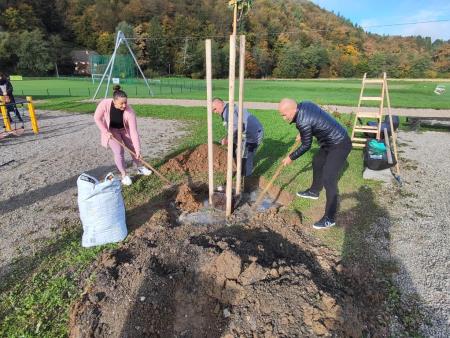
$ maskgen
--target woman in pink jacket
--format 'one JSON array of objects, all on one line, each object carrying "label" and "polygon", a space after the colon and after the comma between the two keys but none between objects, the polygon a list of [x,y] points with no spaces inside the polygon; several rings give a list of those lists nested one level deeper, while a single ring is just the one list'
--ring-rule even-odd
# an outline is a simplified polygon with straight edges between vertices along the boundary
[{"label": "woman in pink jacket", "polygon": [[126,171],[123,147],[114,139],[116,139],[122,142],[135,153],[137,157],[132,155],[133,161],[138,167],[138,173],[147,176],[153,172],[145,167],[139,166],[141,154],[140,143],[137,127],[136,115],[132,108],[127,103],[127,94],[119,88],[121,87],[117,85],[114,88],[113,99],[105,99],[100,102],[97,107],[94,116],[95,121],[101,133],[101,144],[106,148],[109,146],[113,153],[115,163],[122,176],[122,184],[127,186],[132,184],[131,178],[127,175]]}]

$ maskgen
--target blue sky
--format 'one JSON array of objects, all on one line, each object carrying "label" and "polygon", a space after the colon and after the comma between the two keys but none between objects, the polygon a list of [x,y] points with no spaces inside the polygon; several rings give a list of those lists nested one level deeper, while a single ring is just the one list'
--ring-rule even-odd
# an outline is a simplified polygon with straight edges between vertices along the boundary
[{"label": "blue sky", "polygon": [[375,1],[353,0],[310,0],[325,9],[339,13],[353,22],[363,26],[365,30],[375,33],[390,35],[401,35],[405,36],[414,35],[430,36],[433,40],[437,39],[450,40],[450,21],[444,22],[423,23],[414,25],[407,25],[384,27],[369,27],[373,26],[439,20],[450,20],[450,0],[379,0]]}]

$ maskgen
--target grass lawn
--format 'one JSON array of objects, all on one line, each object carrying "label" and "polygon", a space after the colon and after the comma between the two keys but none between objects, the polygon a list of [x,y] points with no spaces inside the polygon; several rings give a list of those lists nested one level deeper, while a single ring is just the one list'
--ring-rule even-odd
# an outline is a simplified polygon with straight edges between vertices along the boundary
[{"label": "grass lawn", "polygon": [[[319,104],[329,104],[351,106],[357,106],[361,85],[361,80],[351,79],[347,80],[245,80],[245,101],[277,102],[284,97],[291,97],[300,100],[310,100]],[[450,82],[447,82],[447,91],[441,95],[434,94],[434,90],[439,81],[408,81],[390,80],[389,84],[392,107],[450,109]],[[16,95],[30,95],[38,99],[49,97],[78,97],[82,99],[92,98],[98,83],[94,84],[90,79],[28,79],[13,82]],[[205,99],[205,81],[179,78],[166,78],[150,83],[155,97],[166,98]],[[134,83],[126,83],[121,86],[131,97],[151,97],[146,87],[141,80]],[[214,80],[213,96],[228,98],[228,80]],[[365,93],[369,96],[379,96],[380,91],[379,87],[371,85]],[[105,87],[100,90],[98,97],[104,97]]]},{"label": "grass lawn", "polygon": [[[102,250],[117,247],[110,245],[93,249],[85,249],[80,247],[80,223],[66,225],[67,231],[49,243],[46,249],[38,253],[34,257],[19,259],[13,273],[0,287],[0,337],[59,337],[67,335],[68,314],[70,303],[79,296],[81,291],[79,286],[86,277],[83,272]],[[327,245],[340,251],[345,260],[369,254],[361,239],[372,220],[386,212],[376,204],[374,195],[380,186],[374,182],[362,181],[362,156],[360,150],[353,150],[338,186],[342,195],[341,212],[337,222],[347,225],[350,219],[352,226],[338,226],[328,231],[315,233]],[[284,122],[275,111],[257,111],[256,115],[265,127],[265,140],[258,153],[255,174],[270,177],[293,142],[297,133],[295,127]],[[169,118],[188,121],[191,134],[179,146],[177,152],[205,142],[207,137],[206,128],[206,116],[204,108],[193,108],[170,106],[135,106],[138,116],[145,117]],[[315,143],[313,149],[284,170],[276,183],[291,193],[308,188],[312,177],[311,160],[318,147]],[[135,209],[150,199],[156,198],[161,195],[162,185],[154,175],[139,180],[136,184],[124,189],[124,196],[128,210]],[[324,205],[324,192],[318,201],[313,201],[296,199],[290,208],[304,215],[304,221],[308,226],[322,216]],[[61,99],[45,103],[42,108],[60,109],[91,113],[95,108],[94,104],[73,102],[71,107]],[[226,134],[219,117],[214,117],[214,138],[217,142]],[[347,124],[350,116],[343,115],[340,122]],[[264,99],[262,92],[250,94]],[[258,85],[268,84],[271,82],[258,81]],[[281,87],[277,88],[281,94]]]}]

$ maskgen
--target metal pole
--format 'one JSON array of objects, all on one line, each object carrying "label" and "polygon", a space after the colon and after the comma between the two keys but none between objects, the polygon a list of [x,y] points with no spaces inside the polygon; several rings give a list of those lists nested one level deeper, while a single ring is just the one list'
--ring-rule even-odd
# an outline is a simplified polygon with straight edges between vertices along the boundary
[{"label": "metal pole", "polygon": [[118,49],[122,41],[122,37],[123,33],[120,31],[119,30],[117,37],[116,45],[115,48],[114,52],[112,56],[112,61],[111,66],[109,71],[109,75],[107,85],[105,92],[105,98],[107,97],[109,89],[109,86],[111,81],[112,73],[114,65],[115,59],[117,52]]},{"label": "metal pole", "polygon": [[148,88],[150,93],[151,93],[151,96],[154,96],[153,92],[150,87],[148,82],[140,66],[139,65],[137,60],[131,48],[128,43],[127,39],[124,37],[123,36],[123,41],[124,41],[135,63],[144,80],[144,81]]},{"label": "metal pole", "polygon": [[[96,90],[92,99],[94,101],[100,89],[106,75],[108,71],[110,66],[112,66],[113,60],[113,58],[111,57],[105,70],[98,86]],[[116,53],[117,47],[117,40],[116,38],[115,50],[114,48],[113,55]]]}]

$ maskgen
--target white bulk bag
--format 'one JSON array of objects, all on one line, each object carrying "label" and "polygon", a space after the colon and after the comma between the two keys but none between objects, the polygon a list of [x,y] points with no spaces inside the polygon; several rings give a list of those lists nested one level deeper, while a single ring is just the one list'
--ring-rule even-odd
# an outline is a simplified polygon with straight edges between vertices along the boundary
[{"label": "white bulk bag", "polygon": [[83,226],[82,247],[88,247],[122,241],[127,235],[127,230],[125,216],[125,208],[121,190],[121,184],[120,180],[114,178],[112,173],[108,174],[103,182],[99,182],[96,178],[83,173],[77,180],[78,192],[78,202],[80,217]]}]

